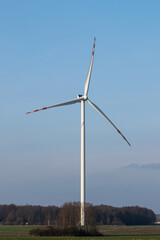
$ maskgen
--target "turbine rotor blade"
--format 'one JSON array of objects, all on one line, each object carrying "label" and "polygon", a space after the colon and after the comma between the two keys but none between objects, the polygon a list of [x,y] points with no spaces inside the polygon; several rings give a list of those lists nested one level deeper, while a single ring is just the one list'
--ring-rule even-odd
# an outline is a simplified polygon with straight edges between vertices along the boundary
[{"label": "turbine rotor blade", "polygon": [[128,144],[130,147],[131,145],[128,141],[120,131],[112,122],[103,112],[101,109],[88,99],[87,98],[87,102],[97,111],[112,125],[123,138]]},{"label": "turbine rotor blade", "polygon": [[32,112],[28,112],[25,114],[28,114],[36,112],[43,110],[45,110],[51,108],[62,106],[74,104],[81,101],[83,98],[84,97],[81,97],[79,98],[65,102],[54,105],[53,105],[46,107],[45,107],[31,111]]},{"label": "turbine rotor blade", "polygon": [[91,74],[93,62],[95,48],[95,44],[96,38],[94,38],[94,42],[93,47],[91,60],[88,73],[85,84],[84,92],[84,96],[87,96],[88,95],[88,91],[89,87]]}]

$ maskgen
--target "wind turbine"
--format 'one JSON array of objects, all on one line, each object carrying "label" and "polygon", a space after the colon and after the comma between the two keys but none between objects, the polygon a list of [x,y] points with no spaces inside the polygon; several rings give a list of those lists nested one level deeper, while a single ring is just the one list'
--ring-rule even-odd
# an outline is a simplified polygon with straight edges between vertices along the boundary
[{"label": "wind turbine", "polygon": [[88,98],[88,93],[91,75],[92,68],[94,56],[95,48],[95,44],[96,38],[94,38],[94,42],[93,47],[91,60],[87,77],[85,82],[84,95],[77,95],[77,98],[66,102],[55,104],[57,105],[53,105],[34,110],[34,111],[29,112],[25,113],[28,114],[51,108],[62,106],[69,105],[81,102],[81,216],[80,223],[81,221],[81,226],[85,226],[85,103],[86,101],[99,113],[112,125],[123,138],[128,144],[130,147],[131,145],[130,144],[124,136],[119,130],[103,112],[103,111],[90,100]]}]

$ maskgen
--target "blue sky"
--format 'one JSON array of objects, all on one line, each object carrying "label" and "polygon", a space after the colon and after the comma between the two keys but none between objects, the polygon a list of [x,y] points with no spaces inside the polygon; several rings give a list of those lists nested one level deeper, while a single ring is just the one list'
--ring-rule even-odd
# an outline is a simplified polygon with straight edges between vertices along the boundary
[{"label": "blue sky", "polygon": [[115,0],[101,1],[76,1],[66,0],[42,1],[38,0],[14,1],[0,0],[0,64],[1,68],[0,77],[1,132],[0,137],[0,203],[55,205],[60,205],[67,201],[79,201],[80,197],[80,104],[58,108],[29,115],[24,115],[28,111],[76,98],[77,94],[83,94],[85,81],[90,61],[94,36],[96,39],[96,45],[94,62],[89,93],[89,98],[98,105],[122,132],[131,143],[131,149],[110,125],[94,110],[86,104],[86,135],[87,201],[96,204],[107,204],[115,206],[125,206],[138,205],[153,209],[156,213],[160,212],[159,198],[160,166],[160,113],[159,109],[160,75],[160,17],[159,13],[160,2],[155,0],[151,1],[121,1]]}]

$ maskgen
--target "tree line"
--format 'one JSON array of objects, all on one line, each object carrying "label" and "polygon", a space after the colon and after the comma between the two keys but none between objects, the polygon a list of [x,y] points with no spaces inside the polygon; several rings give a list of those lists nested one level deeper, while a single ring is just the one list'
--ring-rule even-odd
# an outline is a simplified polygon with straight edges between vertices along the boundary
[{"label": "tree line", "polygon": [[[65,203],[62,207],[52,206],[43,207],[45,206],[31,206],[33,205],[18,206],[14,204],[6,205],[0,205],[0,224],[7,225],[50,225],[68,227],[72,227],[80,225],[80,202],[68,202],[70,203]],[[119,208],[105,205],[100,205],[94,206],[91,204],[87,203],[85,212],[86,214],[86,224],[89,225],[150,225],[154,223],[156,218],[154,213],[151,209],[143,208],[138,206],[128,207],[123,207]]]}]

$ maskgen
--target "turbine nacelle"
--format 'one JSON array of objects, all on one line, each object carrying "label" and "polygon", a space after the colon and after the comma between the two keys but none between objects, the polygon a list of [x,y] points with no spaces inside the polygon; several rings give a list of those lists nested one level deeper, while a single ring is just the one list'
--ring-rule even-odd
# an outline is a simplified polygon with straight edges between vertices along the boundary
[{"label": "turbine nacelle", "polygon": [[84,95],[79,94],[78,93],[77,98],[80,98]]},{"label": "turbine nacelle", "polygon": [[84,96],[80,94],[78,96],[77,94],[77,99],[83,100],[86,101],[88,100],[88,97],[86,96]]}]

